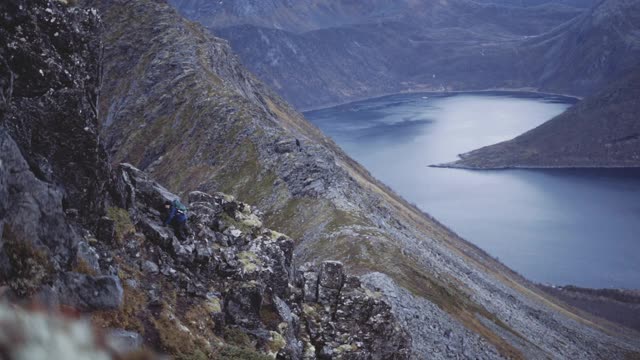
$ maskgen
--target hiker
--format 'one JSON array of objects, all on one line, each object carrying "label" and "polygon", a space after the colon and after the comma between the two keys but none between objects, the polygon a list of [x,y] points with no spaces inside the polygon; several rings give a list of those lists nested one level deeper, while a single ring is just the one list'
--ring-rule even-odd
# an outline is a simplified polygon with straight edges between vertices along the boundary
[{"label": "hiker", "polygon": [[187,209],[178,199],[171,201],[165,201],[165,209],[167,209],[169,214],[164,224],[166,226],[170,225],[173,227],[175,235],[177,236],[179,240],[184,240],[188,237],[186,224],[187,218]]}]

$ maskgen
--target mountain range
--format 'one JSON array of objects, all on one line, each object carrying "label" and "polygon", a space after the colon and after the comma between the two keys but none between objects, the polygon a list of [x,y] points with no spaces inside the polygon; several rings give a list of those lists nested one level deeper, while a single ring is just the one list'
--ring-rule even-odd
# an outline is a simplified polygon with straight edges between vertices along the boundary
[{"label": "mountain range", "polygon": [[[368,2],[366,11],[346,6],[328,5],[321,2],[297,2],[293,4],[283,1],[253,3],[247,2],[213,5],[203,2],[174,0],[173,4],[184,14],[206,25],[217,35],[228,40],[243,62],[260,78],[299,109],[308,109],[361,98],[406,91],[435,91],[501,89],[528,89],[586,95],[605,85],[608,79],[630,69],[638,57],[637,29],[639,6],[637,2],[626,0],[609,0],[600,2],[588,10],[563,5],[556,2],[527,7],[462,0],[438,1]],[[295,20],[277,18],[288,11],[298,14]],[[298,22],[305,23],[306,27],[296,26]]]}]

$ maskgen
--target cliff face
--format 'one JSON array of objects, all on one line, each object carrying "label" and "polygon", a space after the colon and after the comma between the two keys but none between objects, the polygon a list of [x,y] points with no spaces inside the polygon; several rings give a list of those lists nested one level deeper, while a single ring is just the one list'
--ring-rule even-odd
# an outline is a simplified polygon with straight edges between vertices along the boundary
[{"label": "cliff face", "polygon": [[[611,337],[593,328],[533,288],[523,280],[413,207],[374,179],[335,145],[242,67],[225,42],[209,34],[205,28],[181,18],[168,4],[155,1],[113,1],[89,3],[98,8],[105,22],[105,83],[99,107],[110,152],[116,162],[126,161],[148,172],[171,190],[186,195],[195,190],[210,192],[220,189],[255,205],[263,212],[266,226],[289,234],[297,243],[293,256],[293,262],[340,260],[351,273],[372,275],[361,278],[368,287],[379,290],[388,299],[394,316],[412,337],[409,353],[415,358],[457,356],[492,358],[550,357],[621,358],[638,347],[631,339]],[[562,348],[555,346],[559,341],[567,345]]]},{"label": "cliff face", "polygon": [[82,274],[77,271],[84,263],[91,263],[94,254],[81,234],[85,227],[92,228],[112,198],[110,194],[110,166],[100,142],[96,105],[99,83],[99,40],[97,36],[98,18],[95,11],[68,8],[55,1],[6,1],[1,4],[0,84],[2,88],[0,130],[0,232],[1,240],[0,259],[0,280],[11,296],[40,298],[44,303],[60,303],[83,310],[115,308],[122,302],[122,289],[118,278],[97,273]]},{"label": "cliff face", "polygon": [[58,11],[56,6],[38,8],[37,12],[29,11],[29,3],[22,1],[9,1],[3,3],[0,9],[4,15],[0,30],[2,50],[0,64],[3,77],[0,81],[4,88],[5,111],[2,124],[21,149],[32,172],[41,180],[59,185],[63,188],[65,209],[77,209],[85,221],[90,221],[102,212],[104,207],[106,184],[109,177],[109,167],[105,152],[100,146],[97,105],[100,71],[99,52],[102,44],[97,36],[97,15],[81,10]]},{"label": "cliff face", "polygon": [[455,167],[476,168],[547,167],[640,167],[640,123],[638,122],[640,110],[640,68],[625,75],[601,92],[582,101],[564,113],[536,128],[512,140],[483,148],[461,155],[461,160],[448,165]]}]

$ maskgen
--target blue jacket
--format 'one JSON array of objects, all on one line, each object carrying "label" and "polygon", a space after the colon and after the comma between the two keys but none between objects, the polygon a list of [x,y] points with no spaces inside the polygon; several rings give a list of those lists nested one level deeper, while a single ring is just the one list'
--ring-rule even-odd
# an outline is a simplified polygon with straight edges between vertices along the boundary
[{"label": "blue jacket", "polygon": [[172,204],[170,209],[168,218],[167,219],[164,224],[166,225],[170,224],[173,219],[175,218],[176,222],[181,223],[185,222],[187,219],[186,215],[178,212],[176,206]]}]

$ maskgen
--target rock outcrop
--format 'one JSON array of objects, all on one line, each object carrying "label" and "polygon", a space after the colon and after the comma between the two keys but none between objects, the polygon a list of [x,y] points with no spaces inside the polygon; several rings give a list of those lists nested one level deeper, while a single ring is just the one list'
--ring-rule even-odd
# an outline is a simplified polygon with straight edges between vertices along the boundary
[{"label": "rock outcrop", "polygon": [[99,19],[95,11],[61,6],[59,1],[39,1],[33,4],[27,1],[3,1],[0,7],[2,22],[0,26],[0,68],[2,72],[0,83],[4,93],[11,95],[6,104],[3,125],[20,148],[31,170],[39,180],[57,185],[62,192],[65,211],[77,212],[82,222],[91,223],[103,212],[107,196],[107,184],[110,178],[109,162],[101,143],[97,109],[100,85],[101,67],[100,57],[102,44],[98,36]]},{"label": "rock outcrop", "polygon": [[[135,167],[126,164],[121,167],[130,206],[127,210],[136,229],[123,237],[123,246],[119,249],[100,243],[96,245],[98,253],[108,253],[111,258],[101,264],[105,268],[112,266],[125,280],[125,292],[147,300],[134,304],[135,310],[128,314],[124,309],[99,316],[106,325],[118,326],[112,319],[136,325],[131,327],[145,334],[157,332],[159,349],[177,355],[193,355],[198,351],[210,355],[222,351],[214,339],[222,338],[233,344],[232,334],[250,339],[235,345],[244,346],[244,350],[270,354],[275,357],[293,359],[309,358],[358,359],[408,359],[410,338],[395,320],[390,307],[381,296],[362,287],[358,278],[346,275],[342,263],[329,261],[296,269],[292,262],[294,241],[286,236],[263,227],[255,209],[226,194],[189,193],[189,226],[192,233],[186,241],[179,241],[170,229],[162,225],[162,214],[158,212],[165,200],[176,197]],[[171,331],[190,333],[193,341],[200,339],[195,348],[182,347],[172,341]]]}]

